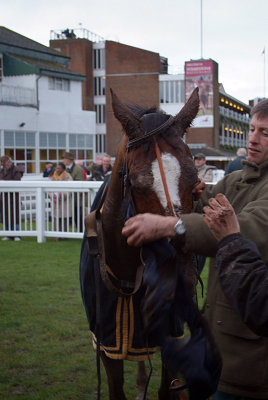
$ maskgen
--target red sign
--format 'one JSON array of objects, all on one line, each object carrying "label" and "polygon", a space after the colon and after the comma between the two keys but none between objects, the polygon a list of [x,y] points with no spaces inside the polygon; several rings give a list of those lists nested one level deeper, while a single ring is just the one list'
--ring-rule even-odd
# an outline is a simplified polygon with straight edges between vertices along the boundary
[{"label": "red sign", "polygon": [[185,62],[185,100],[187,101],[193,91],[197,87],[199,87],[200,109],[198,114],[194,122],[194,127],[214,127],[213,108],[213,61],[200,61],[198,60],[196,61]]},{"label": "red sign", "polygon": [[196,61],[194,62],[186,62],[185,65],[185,76],[188,77],[196,76],[201,75],[212,75],[213,73],[213,62],[211,61]]}]

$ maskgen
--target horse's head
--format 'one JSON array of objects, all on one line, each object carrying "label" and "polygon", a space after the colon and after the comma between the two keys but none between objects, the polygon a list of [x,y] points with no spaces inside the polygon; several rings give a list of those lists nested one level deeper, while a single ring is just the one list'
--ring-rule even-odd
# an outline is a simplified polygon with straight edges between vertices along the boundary
[{"label": "horse's head", "polygon": [[114,115],[120,122],[127,137],[126,159],[128,170],[128,177],[131,185],[131,189],[137,212],[141,213],[146,212],[158,213],[163,215],[178,214],[182,212],[190,212],[192,207],[192,190],[198,179],[197,174],[189,148],[183,141],[183,137],[198,112],[199,104],[198,87],[179,113],[174,117],[152,108],[148,110],[135,106],[129,106],[122,104],[118,98],[111,90]]}]

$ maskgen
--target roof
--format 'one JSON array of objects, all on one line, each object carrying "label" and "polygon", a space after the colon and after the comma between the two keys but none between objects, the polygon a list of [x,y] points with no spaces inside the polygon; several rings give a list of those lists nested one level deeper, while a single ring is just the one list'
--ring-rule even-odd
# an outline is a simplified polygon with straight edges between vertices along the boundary
[{"label": "roof", "polygon": [[85,80],[84,76],[67,68],[67,66],[53,62],[47,61],[46,60],[32,59],[28,57],[26,57],[15,55],[8,55],[8,56],[29,66],[31,71],[36,70],[36,73],[41,73],[44,75],[56,75],[58,74],[63,77],[63,75],[69,78],[76,80]]},{"label": "roof", "polygon": [[63,78],[75,80],[85,80],[84,76],[72,70],[68,69],[70,58],[67,56],[52,48],[43,45],[15,32],[8,29],[6,27],[0,26],[0,49],[3,53],[5,58],[5,66],[9,65],[5,72],[7,76],[11,76],[37,73],[50,76],[57,76]]},{"label": "roof", "polygon": [[235,102],[241,104],[248,110],[250,110],[250,105],[245,103],[230,95],[225,91],[223,85],[221,84],[219,84],[219,94],[225,96]]},{"label": "roof", "polygon": [[22,35],[11,30],[3,26],[0,26],[0,43],[3,44],[14,47],[17,47],[26,49],[43,53],[60,56],[63,57],[68,58],[70,58],[65,56],[58,51],[46,46],[39,43]]}]

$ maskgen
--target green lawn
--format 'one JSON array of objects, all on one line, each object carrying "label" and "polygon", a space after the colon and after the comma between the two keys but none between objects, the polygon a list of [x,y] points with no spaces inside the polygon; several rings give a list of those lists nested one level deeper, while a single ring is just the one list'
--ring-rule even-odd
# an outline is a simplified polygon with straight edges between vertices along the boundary
[{"label": "green lawn", "polygon": [[[46,243],[38,244],[35,238],[25,238],[20,242],[0,242],[0,379],[0,399],[41,400],[96,399],[97,380],[96,376],[95,353],[92,349],[88,325],[80,296],[79,275],[80,240],[70,240],[56,243],[50,238]],[[125,362],[125,391],[130,400],[135,398],[135,377],[136,363]],[[159,355],[156,355],[153,365],[154,369],[149,392],[152,400],[156,400],[160,369]],[[105,375],[102,370],[102,399],[108,399]]]}]

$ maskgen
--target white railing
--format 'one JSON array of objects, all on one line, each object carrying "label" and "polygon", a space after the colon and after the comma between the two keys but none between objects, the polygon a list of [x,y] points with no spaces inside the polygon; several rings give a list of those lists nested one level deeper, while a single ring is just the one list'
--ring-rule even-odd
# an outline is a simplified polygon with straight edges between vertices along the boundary
[{"label": "white railing", "polygon": [[1,196],[0,207],[1,224],[0,225],[0,236],[7,236],[11,237],[20,236],[36,236],[39,243],[44,242],[46,237],[65,238],[82,238],[84,229],[84,219],[90,209],[95,196],[102,182],[68,181],[64,182],[46,181],[0,181],[0,192]]}]

